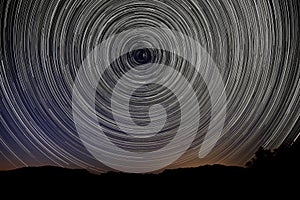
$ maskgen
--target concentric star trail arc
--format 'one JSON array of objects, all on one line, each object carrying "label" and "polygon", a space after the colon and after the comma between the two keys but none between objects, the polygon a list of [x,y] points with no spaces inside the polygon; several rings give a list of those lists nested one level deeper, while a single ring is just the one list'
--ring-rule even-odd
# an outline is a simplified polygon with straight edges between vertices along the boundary
[{"label": "concentric star trail arc", "polygon": [[[285,143],[292,143],[300,134],[292,131],[300,117],[300,48],[299,25],[300,3],[296,0],[273,1],[243,0],[238,1],[222,0],[211,1],[205,0],[173,0],[165,1],[141,0],[104,0],[94,1],[90,0],[40,1],[7,0],[0,2],[0,84],[0,169],[8,169],[26,166],[55,165],[64,167],[85,168],[100,172],[112,170],[96,159],[86,148],[80,138],[73,118],[72,95],[76,79],[85,60],[92,51],[104,41],[118,34],[133,30],[157,28],[172,30],[183,34],[198,42],[206,51],[217,66],[223,81],[227,98],[226,117],[221,136],[211,152],[203,158],[199,158],[198,154],[211,120],[211,113],[215,110],[223,110],[210,102],[208,87],[200,76],[195,75],[195,70],[185,58],[176,55],[171,51],[164,51],[165,46],[181,49],[186,58],[197,60],[188,52],[193,52],[193,46],[187,45],[183,39],[175,41],[163,31],[147,35],[127,35],[112,41],[102,53],[110,59],[125,47],[132,50],[114,60],[97,87],[95,106],[99,123],[106,131],[108,136],[119,147],[129,151],[149,152],[161,148],[173,139],[179,128],[182,100],[173,90],[154,84],[148,84],[137,89],[129,100],[132,120],[136,125],[146,126],[152,121],[159,127],[159,122],[166,121],[159,136],[133,140],[129,135],[122,135],[120,130],[130,130],[130,126],[117,129],[112,116],[125,123],[128,116],[121,112],[112,112],[111,105],[122,108],[127,89],[134,86],[134,82],[127,80],[125,74],[131,66],[150,62],[157,68],[135,68],[131,73],[142,79],[153,73],[156,78],[169,78],[183,95],[186,89],[176,85],[180,78],[177,74],[182,73],[187,81],[194,80],[193,85],[199,105],[201,116],[200,124],[192,144],[182,156],[167,168],[187,167],[208,164],[244,165],[260,147],[274,149]],[[149,105],[160,103],[168,115],[165,120],[156,106],[153,111],[149,112]],[[159,64],[170,66],[179,73],[166,74]],[[117,86],[118,92],[112,96],[112,86]],[[149,47],[136,52],[138,46]],[[81,115],[88,123],[90,117]],[[122,84],[117,85],[117,80],[123,80]],[[143,71],[144,75],[139,74],[138,69]],[[98,68],[93,75],[98,76]],[[189,134],[180,139],[188,139]],[[196,112],[190,108],[191,115]],[[113,104],[109,97],[113,97]],[[150,48],[154,46],[160,49]],[[193,121],[192,116],[188,120]]]}]

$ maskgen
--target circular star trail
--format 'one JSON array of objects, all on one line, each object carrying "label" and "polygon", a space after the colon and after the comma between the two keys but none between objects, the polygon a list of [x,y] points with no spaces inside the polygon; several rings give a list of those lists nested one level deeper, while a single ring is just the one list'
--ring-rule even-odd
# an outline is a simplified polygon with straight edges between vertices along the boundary
[{"label": "circular star trail", "polygon": [[[73,118],[72,95],[76,79],[86,59],[95,48],[114,35],[137,29],[162,28],[179,32],[197,41],[208,54],[216,65],[224,83],[224,94],[226,94],[226,118],[220,137],[210,153],[203,158],[199,158],[199,152],[211,119],[211,114],[216,109],[210,101],[209,91],[201,77],[194,73],[197,67],[184,58],[164,50],[162,44],[168,44],[182,50],[179,55],[187,55],[192,47],[179,40],[175,40],[163,34],[157,34],[157,40],[146,40],[150,35],[137,35],[112,42],[110,47],[102,50],[106,56],[123,51],[124,41],[127,48],[132,50],[115,58],[104,75],[105,80],[99,82],[94,102],[99,125],[108,130],[106,134],[114,144],[127,151],[149,152],[164,147],[176,136],[181,118],[180,100],[172,90],[153,83],[136,88],[129,100],[130,117],[137,127],[145,127],[153,122],[165,121],[161,134],[146,133],[153,137],[132,139],[127,135],[121,135],[112,117],[111,105],[122,105],[122,92],[112,94],[113,86],[127,74],[128,68],[138,69],[138,66],[152,64],[151,67],[143,69],[145,73],[150,72],[162,76],[159,66],[166,65],[178,72],[171,75],[175,84],[179,74],[183,74],[187,80],[195,75],[199,78],[192,84],[198,100],[201,116],[200,125],[189,149],[168,168],[185,167],[216,163],[232,165],[244,165],[253,155],[260,146],[272,149],[284,143],[292,143],[300,134],[292,131],[300,117],[300,57],[299,20],[300,6],[297,0],[276,1],[258,1],[252,0],[230,1],[171,0],[167,1],[153,0],[137,1],[133,0],[85,1],[74,0],[58,1],[37,1],[8,0],[0,2],[0,53],[0,169],[7,169],[25,166],[51,165],[86,168],[100,172],[111,170],[99,161],[87,150],[80,137]],[[164,120],[162,115],[155,115],[156,103],[165,108],[167,116]],[[111,103],[113,96],[117,103]],[[182,138],[190,138],[188,133]]]}]

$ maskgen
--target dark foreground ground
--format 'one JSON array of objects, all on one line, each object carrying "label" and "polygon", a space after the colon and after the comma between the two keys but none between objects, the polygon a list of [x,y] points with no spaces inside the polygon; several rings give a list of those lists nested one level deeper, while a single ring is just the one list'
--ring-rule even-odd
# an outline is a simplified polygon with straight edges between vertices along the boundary
[{"label": "dark foreground ground", "polygon": [[[238,195],[243,194],[245,198],[239,199],[250,199],[250,196],[255,194],[254,198],[262,199],[257,194],[264,194],[265,198],[270,199],[274,197],[277,199],[289,199],[289,195],[295,199],[299,199],[300,182],[299,145],[299,141],[291,146],[283,146],[273,151],[260,149],[256,154],[252,160],[247,163],[245,167],[224,166],[220,165],[203,166],[196,168],[167,170],[159,174],[132,174],[111,172],[99,175],[95,175],[83,169],[68,169],[48,166],[42,167],[31,167],[18,169],[10,171],[0,171],[0,192],[9,191],[17,191],[9,194],[17,194],[22,189],[26,191],[26,194],[35,194],[39,191],[46,195],[50,195],[58,191],[67,192],[75,196],[80,193],[115,196],[123,195],[127,197],[141,192],[148,199],[162,192],[172,195],[180,194],[184,191],[184,195],[201,195],[205,193],[210,196],[228,197],[232,194]],[[2,198],[0,193],[0,199],[8,199]],[[99,198],[102,199],[111,199],[109,198]],[[157,193],[154,191],[161,191]],[[187,197],[185,199],[191,199]]]}]

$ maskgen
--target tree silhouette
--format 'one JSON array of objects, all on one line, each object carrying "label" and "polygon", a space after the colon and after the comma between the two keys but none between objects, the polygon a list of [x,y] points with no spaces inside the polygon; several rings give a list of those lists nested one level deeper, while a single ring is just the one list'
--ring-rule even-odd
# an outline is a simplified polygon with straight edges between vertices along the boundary
[{"label": "tree silhouette", "polygon": [[262,147],[260,147],[257,152],[256,152],[254,157],[250,161],[246,163],[246,167],[257,168],[265,168],[271,166],[274,161],[275,156],[275,152],[267,149],[265,149]]}]

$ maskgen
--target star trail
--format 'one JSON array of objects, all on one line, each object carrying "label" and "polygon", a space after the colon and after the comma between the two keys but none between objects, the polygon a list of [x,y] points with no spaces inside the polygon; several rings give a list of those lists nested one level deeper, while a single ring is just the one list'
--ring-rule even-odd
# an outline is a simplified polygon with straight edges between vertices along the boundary
[{"label": "star trail", "polygon": [[274,149],[285,143],[291,144],[300,134],[292,131],[300,117],[300,29],[300,3],[296,0],[242,0],[238,1],[222,0],[144,0],[140,1],[132,0],[86,0],[42,1],[5,0],[0,2],[0,98],[0,170],[29,166],[51,165],[75,168],[84,168],[100,172],[114,169],[132,172],[145,172],[168,168],[188,167],[209,164],[244,165],[260,147]]}]

